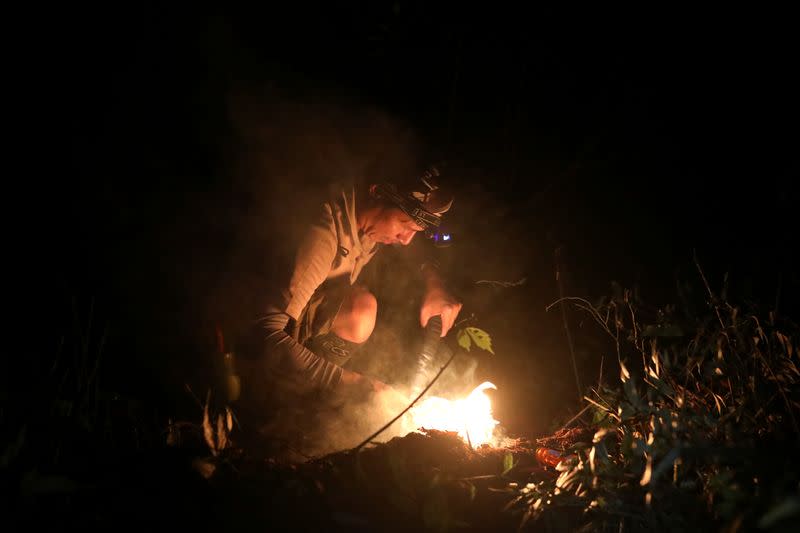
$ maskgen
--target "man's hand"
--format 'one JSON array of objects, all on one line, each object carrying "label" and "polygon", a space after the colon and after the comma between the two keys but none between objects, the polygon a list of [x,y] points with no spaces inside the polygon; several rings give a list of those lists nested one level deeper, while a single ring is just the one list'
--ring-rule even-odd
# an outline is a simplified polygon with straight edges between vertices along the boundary
[{"label": "man's hand", "polygon": [[427,326],[429,319],[434,316],[440,315],[442,320],[442,328],[441,337],[445,337],[453,326],[462,307],[462,303],[452,295],[439,272],[438,267],[426,263],[421,270],[425,283],[425,292],[420,311],[420,323],[423,328]]},{"label": "man's hand", "polygon": [[442,321],[442,328],[441,337],[445,337],[454,324],[463,305],[454,297],[450,293],[443,289],[434,289],[427,292],[424,298],[420,311],[420,323],[423,328],[426,327],[430,318],[437,315],[441,315]]},{"label": "man's hand", "polygon": [[369,379],[372,386],[372,391],[377,394],[387,392],[393,390],[391,386],[379,380],[373,379]]},{"label": "man's hand", "polygon": [[[374,405],[388,415],[394,416],[400,413],[411,403],[412,399],[402,392],[389,385],[383,384],[383,388],[377,390],[373,398]],[[387,415],[387,420],[390,418]]]},{"label": "man's hand", "polygon": [[382,395],[395,391],[392,387],[385,383],[376,379],[352,371],[344,370],[338,393],[351,400],[358,401],[365,400],[376,395]]}]

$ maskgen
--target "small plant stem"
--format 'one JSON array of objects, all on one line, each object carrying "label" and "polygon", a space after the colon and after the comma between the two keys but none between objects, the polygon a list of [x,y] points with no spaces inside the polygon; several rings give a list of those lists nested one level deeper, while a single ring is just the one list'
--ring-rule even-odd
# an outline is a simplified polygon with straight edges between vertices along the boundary
[{"label": "small plant stem", "polygon": [[442,367],[433,379],[411,403],[401,412],[386,424],[350,451],[357,452],[363,447],[388,428],[399,419],[414,406],[419,399],[428,391],[454,359],[458,352],[456,350]]}]

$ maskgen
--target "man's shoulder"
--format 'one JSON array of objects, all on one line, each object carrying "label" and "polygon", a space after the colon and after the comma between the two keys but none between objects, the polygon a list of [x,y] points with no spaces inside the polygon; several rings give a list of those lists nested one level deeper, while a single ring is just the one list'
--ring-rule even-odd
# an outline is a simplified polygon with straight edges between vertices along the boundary
[{"label": "man's shoulder", "polygon": [[355,202],[357,191],[357,183],[345,181],[333,181],[305,189],[298,207],[292,214],[291,227],[290,231],[299,233],[298,237],[304,235],[309,227],[326,227],[336,234],[336,224],[348,224],[352,223],[351,219],[355,216]]},{"label": "man's shoulder", "polygon": [[301,194],[303,206],[313,212],[317,212],[326,206],[331,207],[335,205],[339,205],[355,196],[358,185],[352,181],[336,180],[310,186],[304,189]]},{"label": "man's shoulder", "polygon": [[327,189],[327,200],[324,205],[329,208],[335,217],[340,217],[347,220],[350,223],[354,223],[354,218],[356,214],[356,206],[359,189],[358,183],[353,181],[336,181],[328,184]]},{"label": "man's shoulder", "polygon": [[326,191],[327,190],[328,199],[333,203],[341,203],[345,201],[352,201],[355,197],[358,186],[357,182],[350,180],[336,180],[328,183]]}]

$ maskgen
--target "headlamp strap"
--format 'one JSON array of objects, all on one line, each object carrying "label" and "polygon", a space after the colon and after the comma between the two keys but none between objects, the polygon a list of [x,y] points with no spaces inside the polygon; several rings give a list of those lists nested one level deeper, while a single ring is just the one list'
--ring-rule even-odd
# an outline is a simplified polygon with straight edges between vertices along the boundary
[{"label": "headlamp strap", "polygon": [[430,212],[421,207],[419,203],[396,192],[393,186],[381,184],[377,188],[379,193],[394,203],[409,216],[414,220],[414,222],[424,229],[428,229],[431,226],[439,227],[441,221],[441,217]]}]

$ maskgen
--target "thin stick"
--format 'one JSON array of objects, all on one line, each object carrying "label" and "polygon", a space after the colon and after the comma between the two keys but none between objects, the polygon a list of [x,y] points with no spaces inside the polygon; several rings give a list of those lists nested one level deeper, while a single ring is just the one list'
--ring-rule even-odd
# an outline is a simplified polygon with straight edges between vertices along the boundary
[{"label": "thin stick", "polygon": [[[786,404],[788,413],[795,431],[800,435],[800,428],[794,414],[791,403],[785,392],[782,387],[778,387],[778,391],[783,398]],[[756,351],[757,354],[761,359],[775,382],[778,382],[777,377],[766,359],[760,351]]]},{"label": "thin stick", "polygon": [[[571,419],[562,426],[559,431],[563,430],[569,426],[583,415],[592,405],[588,404]],[[598,388],[599,390],[602,380],[603,358],[601,356],[600,376],[598,382]]]},{"label": "thin stick", "polygon": [[568,427],[569,426],[576,420],[580,417],[593,405],[589,404],[588,404],[571,419],[561,427],[560,431]]},{"label": "thin stick", "polygon": [[487,284],[491,285],[495,287],[505,287],[505,288],[523,285],[526,281],[525,276],[519,280],[515,282],[508,281],[490,280],[479,280],[474,283],[479,284]]},{"label": "thin stick", "polygon": [[199,399],[194,393],[187,382],[184,385],[186,390],[187,390],[192,397],[200,408],[202,411],[204,407],[202,403]]},{"label": "thin stick", "polygon": [[583,388],[581,384],[576,361],[572,339],[568,324],[565,307],[563,301],[564,297],[563,290],[563,285],[560,273],[560,247],[555,249],[556,275],[556,279],[558,287],[559,296],[562,301],[561,306],[562,318],[568,343],[576,384],[579,400],[583,394]]},{"label": "thin stick", "polygon": [[560,304],[564,301],[572,301],[581,302],[586,305],[575,304],[575,306],[589,313],[602,328],[614,339],[614,334],[609,328],[607,323],[608,321],[608,312],[604,321],[603,318],[595,308],[585,299],[578,297],[561,297],[549,305],[544,310],[549,311],[555,304]]},{"label": "thin stick", "polygon": [[599,391],[601,389],[602,383],[603,367],[604,359],[604,355],[601,355],[600,369],[599,373],[597,390]]},{"label": "thin stick", "polygon": [[442,367],[433,379],[411,403],[411,404],[407,407],[390,421],[350,451],[357,452],[363,447],[388,428],[414,406],[419,399],[427,392],[438,379],[444,371],[450,364],[459,351],[454,351],[450,358]]},{"label": "thin stick", "polygon": [[588,397],[584,396],[584,399],[602,410],[606,411],[608,414],[610,416],[617,419],[619,421],[621,421],[620,417],[614,413],[609,409],[607,407],[603,406],[595,401]]},{"label": "thin stick", "polygon": [[700,275],[706,288],[709,295],[710,301],[709,303],[712,305],[721,327],[724,332],[726,328],[719,312],[719,307],[716,302],[716,298],[712,291],[708,282],[705,276],[697,258],[696,252],[694,252],[694,261]]}]

